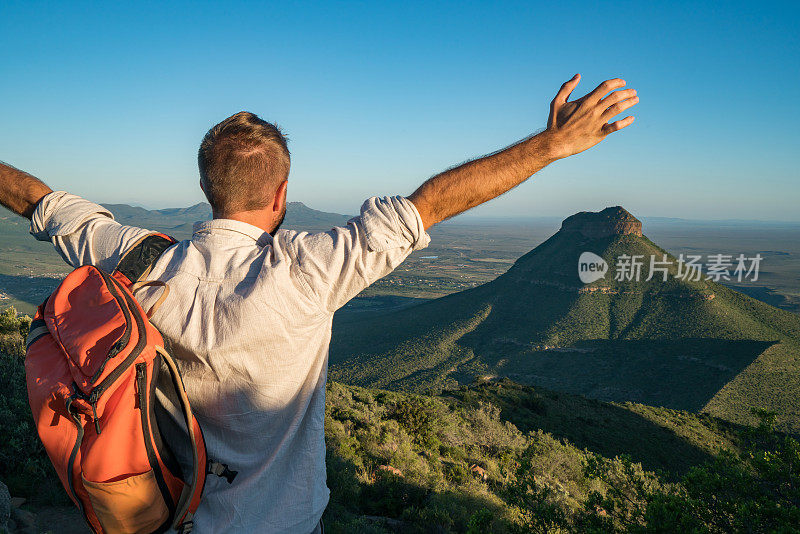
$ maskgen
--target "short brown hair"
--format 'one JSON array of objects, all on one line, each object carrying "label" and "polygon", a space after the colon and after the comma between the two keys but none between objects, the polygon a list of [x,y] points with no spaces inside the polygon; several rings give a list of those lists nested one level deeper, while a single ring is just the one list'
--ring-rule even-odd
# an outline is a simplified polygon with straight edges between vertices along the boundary
[{"label": "short brown hair", "polygon": [[277,126],[263,120],[253,113],[242,111],[229,117],[210,129],[203,139],[198,152],[198,162],[201,181],[205,194],[215,214],[221,214],[260,209],[267,205],[278,185],[289,177],[290,157],[286,139]]}]

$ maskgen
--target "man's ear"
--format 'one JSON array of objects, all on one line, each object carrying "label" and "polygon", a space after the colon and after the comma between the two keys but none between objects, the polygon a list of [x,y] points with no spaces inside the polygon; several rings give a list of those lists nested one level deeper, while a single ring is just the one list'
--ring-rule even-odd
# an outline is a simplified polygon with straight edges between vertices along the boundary
[{"label": "man's ear", "polygon": [[288,180],[284,180],[279,186],[276,191],[274,197],[272,209],[273,211],[278,213],[283,212],[286,206],[286,201],[288,184]]}]

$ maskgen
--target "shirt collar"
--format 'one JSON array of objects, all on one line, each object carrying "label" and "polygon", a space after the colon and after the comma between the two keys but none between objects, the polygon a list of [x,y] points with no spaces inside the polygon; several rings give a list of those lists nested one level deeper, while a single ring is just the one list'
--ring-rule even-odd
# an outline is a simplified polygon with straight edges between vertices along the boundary
[{"label": "shirt collar", "polygon": [[225,231],[238,233],[248,237],[262,245],[272,242],[272,236],[267,232],[260,228],[245,222],[229,219],[214,219],[207,221],[202,221],[194,223],[193,230],[194,234],[203,233],[208,233],[212,234],[221,231]]}]

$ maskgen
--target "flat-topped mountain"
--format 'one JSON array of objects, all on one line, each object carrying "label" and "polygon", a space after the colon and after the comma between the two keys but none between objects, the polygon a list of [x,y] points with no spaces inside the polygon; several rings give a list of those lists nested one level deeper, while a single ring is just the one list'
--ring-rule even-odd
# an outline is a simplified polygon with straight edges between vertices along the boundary
[{"label": "flat-topped mountain", "polygon": [[[385,315],[336,320],[331,348],[331,378],[360,385],[412,391],[436,391],[484,377],[508,377],[516,381],[611,401],[631,401],[695,411],[704,410],[736,422],[752,422],[750,408],[777,410],[782,427],[800,431],[800,317],[751,298],[701,276],[680,276],[678,260],[641,234],[641,223],[620,206],[595,213],[580,213],[567,218],[558,232],[518,260],[507,272],[487,284]],[[587,251],[606,264],[606,274],[584,285],[579,276],[579,259]],[[638,267],[630,264],[633,257],[640,258]],[[657,262],[651,274],[651,257]]]},{"label": "flat-topped mountain", "polygon": [[577,232],[586,237],[599,238],[617,235],[633,234],[642,237],[642,223],[621,206],[615,206],[606,208],[599,212],[580,212],[569,217],[563,221],[561,230],[565,232]]}]

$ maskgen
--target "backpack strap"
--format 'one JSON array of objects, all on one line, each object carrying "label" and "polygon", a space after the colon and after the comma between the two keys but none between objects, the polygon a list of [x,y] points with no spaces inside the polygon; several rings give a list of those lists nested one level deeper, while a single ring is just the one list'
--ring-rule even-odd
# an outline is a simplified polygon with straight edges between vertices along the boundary
[{"label": "backpack strap", "polygon": [[130,290],[132,294],[143,287],[151,286],[162,287],[163,291],[161,295],[146,313],[149,319],[151,318],[167,297],[169,293],[170,289],[168,285],[165,282],[153,280],[146,280],[133,283],[130,287]]},{"label": "backpack strap", "polygon": [[191,408],[178,368],[171,356],[161,346],[156,346],[155,349],[169,369],[171,375],[179,386],[176,390],[180,401],[183,418],[192,448],[194,471],[191,484],[184,489],[175,511],[173,527],[181,533],[189,533],[193,525],[192,518],[200,503],[200,497],[204,488],[207,465],[207,458],[201,430],[194,417]]},{"label": "backpack strap", "polygon": [[153,233],[142,238],[131,247],[121,258],[113,274],[119,273],[124,275],[132,284],[145,278],[164,251],[177,241],[171,237],[160,233]]}]

